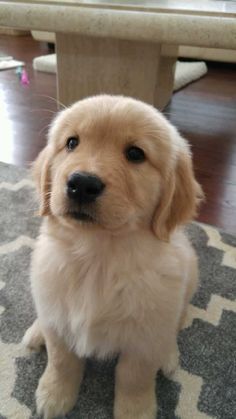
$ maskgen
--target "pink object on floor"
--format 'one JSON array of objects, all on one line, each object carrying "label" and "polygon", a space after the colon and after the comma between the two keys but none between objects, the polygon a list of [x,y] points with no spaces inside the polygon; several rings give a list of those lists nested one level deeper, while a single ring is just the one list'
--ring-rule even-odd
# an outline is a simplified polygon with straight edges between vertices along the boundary
[{"label": "pink object on floor", "polygon": [[23,70],[21,76],[21,84],[24,85],[29,85],[30,81],[29,83],[29,79],[27,71],[24,69]]}]

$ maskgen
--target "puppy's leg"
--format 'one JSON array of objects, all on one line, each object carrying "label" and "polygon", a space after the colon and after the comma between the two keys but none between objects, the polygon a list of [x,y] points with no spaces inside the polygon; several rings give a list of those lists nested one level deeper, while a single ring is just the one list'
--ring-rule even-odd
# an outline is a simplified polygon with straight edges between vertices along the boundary
[{"label": "puppy's leg", "polygon": [[83,362],[75,354],[68,350],[68,349],[64,343],[55,333],[50,330],[44,330],[44,335],[46,340],[46,344],[48,355],[48,364],[44,373],[40,380],[36,394],[36,400],[38,413],[43,415],[47,419],[53,418],[59,415],[62,415],[68,412],[75,404],[83,374]]},{"label": "puppy's leg", "polygon": [[[193,296],[197,289],[198,283],[198,265],[196,257],[194,253],[193,256],[190,268],[189,277],[187,284],[185,293],[184,298],[182,311],[180,315],[180,319],[179,319],[177,332],[179,332],[183,326],[185,321],[189,304]],[[176,370],[178,366],[179,362],[179,352],[177,342],[177,336],[170,348],[169,355],[165,364],[162,368],[163,374],[170,378]]]},{"label": "puppy's leg", "polygon": [[22,342],[28,349],[35,350],[39,350],[41,346],[45,345],[45,342],[43,334],[40,327],[38,319],[36,319],[29,329],[26,332],[23,338]]},{"label": "puppy's leg", "polygon": [[187,314],[189,304],[191,300],[197,289],[199,280],[198,279],[198,266],[197,259],[194,255],[194,257],[192,260],[191,266],[189,274],[189,281],[188,281],[184,300],[182,312],[180,317],[179,326],[179,331],[183,328]]},{"label": "puppy's leg", "polygon": [[176,338],[175,340],[171,347],[170,346],[169,354],[166,359],[166,361],[162,367],[162,371],[164,375],[168,378],[171,378],[172,376],[175,372],[178,367],[179,363],[179,351],[177,343],[177,342]]},{"label": "puppy's leg", "polygon": [[121,354],[116,370],[115,396],[114,415],[114,419],[152,419],[156,418],[156,414],[157,408],[155,390],[155,380],[157,369],[151,362],[149,363],[143,360],[135,355],[130,353],[131,354]]}]

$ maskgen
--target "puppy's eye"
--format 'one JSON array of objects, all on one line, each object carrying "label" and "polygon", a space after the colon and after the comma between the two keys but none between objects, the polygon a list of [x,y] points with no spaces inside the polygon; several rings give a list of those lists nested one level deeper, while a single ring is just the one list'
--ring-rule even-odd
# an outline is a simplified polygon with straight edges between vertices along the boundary
[{"label": "puppy's eye", "polygon": [[135,146],[131,146],[126,149],[125,154],[128,161],[135,163],[140,163],[144,162],[146,157],[144,151],[140,148]]},{"label": "puppy's eye", "polygon": [[79,138],[76,136],[72,136],[67,139],[66,146],[69,151],[72,151],[73,150],[78,146],[79,142]]}]

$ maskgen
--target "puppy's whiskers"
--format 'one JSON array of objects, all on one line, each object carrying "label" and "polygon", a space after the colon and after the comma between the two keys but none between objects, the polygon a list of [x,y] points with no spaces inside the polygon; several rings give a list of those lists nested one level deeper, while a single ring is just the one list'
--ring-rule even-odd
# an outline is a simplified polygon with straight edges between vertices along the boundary
[{"label": "puppy's whiskers", "polygon": [[30,112],[42,112],[40,111],[52,113],[53,115],[57,114],[57,112],[46,108],[39,108],[37,109],[31,109]]},{"label": "puppy's whiskers", "polygon": [[53,101],[55,103],[57,104],[55,105],[60,105],[63,109],[67,109],[69,107],[67,107],[61,102],[59,100],[48,95],[42,94],[35,94],[35,96],[36,96],[49,99]]}]

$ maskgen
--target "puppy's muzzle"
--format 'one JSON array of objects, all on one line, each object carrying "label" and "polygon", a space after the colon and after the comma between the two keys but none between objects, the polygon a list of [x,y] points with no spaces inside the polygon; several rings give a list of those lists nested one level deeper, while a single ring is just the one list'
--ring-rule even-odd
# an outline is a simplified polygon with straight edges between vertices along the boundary
[{"label": "puppy's muzzle", "polygon": [[69,176],[67,183],[67,195],[70,200],[79,204],[87,204],[95,202],[97,198],[101,195],[105,187],[105,185],[100,178],[95,175],[85,172],[75,172]]}]

